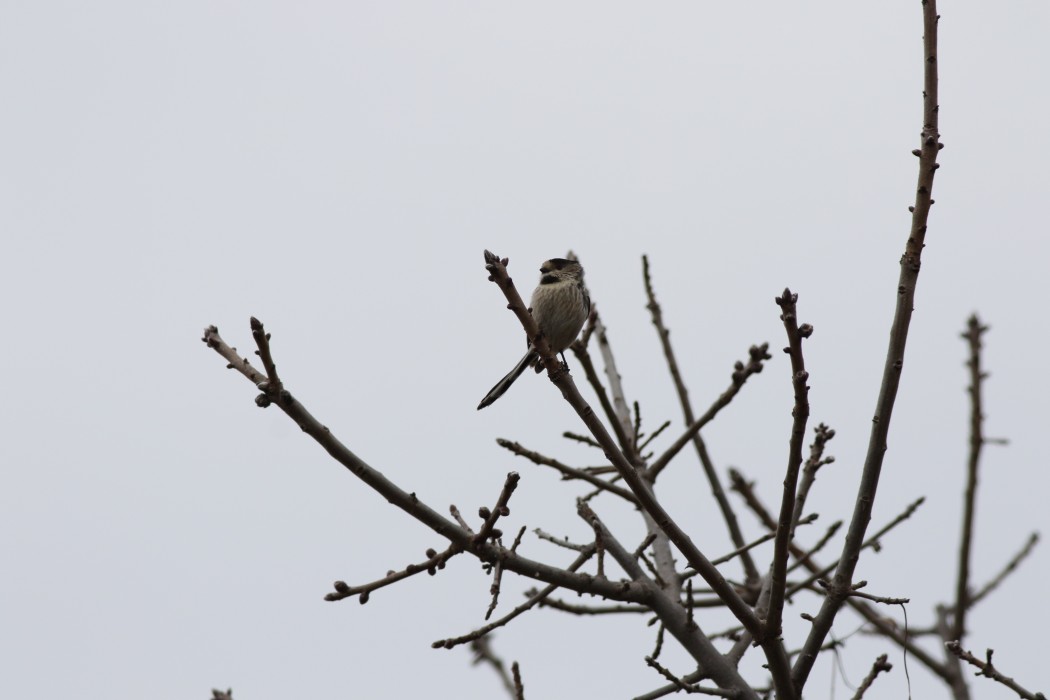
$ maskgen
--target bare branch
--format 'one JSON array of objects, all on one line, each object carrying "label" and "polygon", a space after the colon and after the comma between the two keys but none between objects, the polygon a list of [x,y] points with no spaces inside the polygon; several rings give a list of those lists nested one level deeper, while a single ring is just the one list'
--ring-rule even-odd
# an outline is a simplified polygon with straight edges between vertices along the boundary
[{"label": "bare branch", "polygon": [[[852,585],[849,594],[852,597],[859,597],[877,603],[893,605],[903,605],[909,603],[911,599],[905,598],[895,598],[879,596],[863,592],[859,590],[867,585],[867,581],[861,581]],[[818,585],[826,591],[830,588],[831,584],[825,580],[821,579],[817,581]]]},{"label": "bare branch", "polygon": [[788,337],[788,346],[784,349],[791,359],[794,402],[788,462],[783,483],[782,500],[774,545],[773,559],[770,570],[770,600],[766,626],[768,635],[780,636],[786,585],[786,574],[788,555],[788,546],[793,537],[796,492],[809,409],[807,380],[809,376],[806,370],[802,350],[802,341],[813,333],[810,324],[799,325],[796,306],[798,295],[785,288],[783,295],[775,300],[782,311],[781,317]]},{"label": "bare branch", "polygon": [[639,451],[643,450],[668,427],[671,425],[671,421],[669,420],[661,424],[652,434],[648,435],[644,441],[638,446]]},{"label": "bare branch", "polygon": [[959,641],[950,641],[945,643],[946,649],[960,659],[979,669],[975,675],[987,677],[1006,686],[1026,700],[1046,700],[1044,693],[1028,691],[1011,678],[1005,676],[992,665],[992,656],[995,651],[989,648],[986,652],[986,660],[982,661],[969,652],[963,649]]},{"label": "bare branch", "polygon": [[815,481],[817,472],[821,467],[834,461],[834,457],[822,457],[827,442],[835,437],[835,432],[822,422],[814,429],[815,437],[810,449],[810,455],[805,464],[802,471],[802,478],[797,491],[792,522],[796,523],[801,519],[807,497]]},{"label": "bare branch", "polygon": [[631,492],[608,482],[586,471],[568,466],[554,459],[528,449],[516,442],[498,438],[497,444],[517,455],[525,457],[536,464],[550,467],[563,474],[564,478],[582,480],[597,487],[602,490],[615,494],[636,505],[638,501]]},{"label": "bare branch", "polygon": [[882,672],[888,672],[892,669],[892,665],[888,662],[888,658],[886,654],[882,654],[877,658],[868,674],[861,683],[853,696],[852,700],[862,700],[864,693],[870,688],[878,674]]},{"label": "bare branch", "polygon": [[501,587],[503,568],[501,562],[498,560],[493,566],[493,580],[490,589],[491,601],[484,617],[485,620],[489,620],[492,614],[495,610],[497,606]]},{"label": "bare branch", "polygon": [[577,551],[583,551],[594,546],[592,545],[585,545],[574,543],[569,541],[567,536],[559,538],[546,532],[539,528],[535,528],[534,532],[539,538],[550,542],[558,546]]},{"label": "bare branch", "polygon": [[[694,685],[683,678],[679,678],[650,656],[645,656],[646,664],[655,670],[666,679],[670,680],[672,685],[676,690],[672,692],[684,691],[688,694],[701,694],[729,698],[735,698],[739,697],[739,692],[732,690],[728,690],[717,688],[706,688]],[[698,675],[701,679],[704,676]]]},{"label": "bare branch", "polygon": [[[642,602],[646,597],[645,591],[637,585],[610,582],[571,572],[528,559],[490,542],[478,542],[471,530],[443,516],[424,503],[416,494],[405,491],[362,460],[344,445],[300,403],[285,389],[275,390],[242,358],[221,339],[214,325],[205,330],[203,341],[264,392],[265,401],[255,400],[261,406],[276,405],[340,464],[388,501],[454,544],[464,549],[471,549],[472,553],[483,561],[494,564],[497,559],[502,559],[504,568],[524,576],[579,592],[590,593],[619,601]],[[257,340],[269,345],[269,334],[259,334]]]},{"label": "bare branch", "polygon": [[625,614],[652,613],[651,609],[643,605],[618,605],[598,606],[584,605],[571,603],[558,599],[549,597],[540,602],[539,606],[577,615],[586,616]]},{"label": "bare branch", "polygon": [[618,434],[623,433],[624,440],[621,444],[625,454],[636,456],[636,442],[632,437],[637,434],[632,425],[630,410],[622,384],[622,378],[617,370],[610,343],[604,326],[599,315],[594,313],[594,325],[603,362],[612,397],[614,413],[619,424]]},{"label": "bare branch", "polygon": [[505,688],[512,698],[517,698],[515,685],[511,676],[507,671],[503,660],[497,656],[491,649],[490,643],[488,638],[481,638],[471,642],[471,649],[475,656],[472,664],[476,665],[484,663],[490,665],[497,673],[500,677]]},{"label": "bare branch", "polygon": [[335,592],[326,594],[324,600],[329,601],[337,601],[357,595],[361,604],[367,603],[371,592],[378,589],[398,582],[418,573],[425,571],[432,576],[440,569],[444,568],[448,559],[462,552],[463,548],[458,545],[454,544],[447,549],[439,553],[432,549],[427,550],[428,559],[419,564],[410,564],[402,571],[397,572],[391,571],[383,578],[360,586],[352,587],[340,580],[334,583]]},{"label": "bare branch", "polygon": [[[813,556],[821,550],[831,539],[843,525],[843,521],[839,520],[832,524],[818,542],[799,556],[793,551],[793,556],[796,556],[796,560],[788,569],[788,574],[793,571],[810,563]],[[797,524],[803,524],[807,521],[805,517]]]},{"label": "bare branch", "polygon": [[520,478],[519,474],[515,472],[509,472],[506,478],[504,486],[493,509],[483,508],[479,509],[479,517],[483,518],[484,522],[480,530],[474,537],[472,547],[482,544],[491,536],[495,538],[500,536],[494,526],[499,517],[509,515],[509,509],[507,505],[511,496],[516,488]]},{"label": "bare branch", "polygon": [[645,551],[652,543],[656,537],[656,533],[649,533],[639,546],[634,552],[635,559],[643,556]]},{"label": "bare branch", "polygon": [[515,661],[512,664],[512,673],[514,693],[514,700],[524,700],[524,687],[520,672],[519,662]]},{"label": "bare branch", "polygon": [[937,157],[941,147],[938,120],[937,22],[936,0],[922,0],[924,73],[923,122],[919,152],[919,170],[910,230],[900,265],[900,274],[896,292],[896,305],[875,413],[852,519],[847,531],[841,557],[832,582],[833,586],[812,626],[803,651],[797,658],[792,674],[795,687],[803,687],[816,660],[817,653],[832,626],[835,617],[847,597],[871,516],[885,454],[888,448],[888,433],[903,366],[908,332],[914,307],[916,289],[927,229],[934,175],[939,166]]},{"label": "bare branch", "polygon": [[1004,568],[975,594],[971,596],[968,603],[968,607],[972,608],[998,587],[1005,579],[1008,575],[1014,571],[1033,550],[1039,540],[1039,534],[1036,532],[1032,532],[1022,549],[1010,560]]},{"label": "bare branch", "polygon": [[731,386],[724,391],[705,413],[688,425],[683,434],[659,457],[650,465],[646,476],[653,482],[659,474],[680,451],[688,443],[697,435],[702,427],[713,420],[716,415],[732,401],[749,377],[762,371],[764,361],[772,358],[768,353],[768,343],[749,347],[749,360],[746,365],[739,361],[735,364]]},{"label": "bare branch", "polygon": [[969,593],[970,564],[980,456],[984,443],[983,426],[982,385],[987,376],[981,369],[981,337],[989,328],[981,324],[975,313],[968,318],[967,329],[962,335],[969,345],[969,358],[967,364],[970,371],[970,383],[967,390],[970,397],[970,422],[969,453],[967,463],[967,480],[964,499],[964,511],[959,550],[959,560],[954,611],[954,622],[950,639],[961,640],[966,636],[966,616],[970,606]]},{"label": "bare branch", "polygon": [[473,530],[462,515],[458,508],[455,504],[451,504],[449,508],[450,513],[460,526],[466,531],[473,535],[474,531]]},{"label": "bare branch", "polygon": [[[476,640],[486,635],[493,630],[506,624],[528,610],[543,602],[558,586],[552,584],[537,592],[533,592],[527,601],[497,620],[467,634],[459,637],[436,641],[431,644],[432,648],[440,648],[451,649],[458,645]],[[569,572],[575,572],[595,554],[593,544],[584,551],[565,569]]]},{"label": "bare branch", "polygon": [[[775,538],[776,532],[768,532],[755,540],[747,544],[742,547],[712,561],[716,565],[721,564],[731,560],[745,551],[748,551],[758,546]],[[797,524],[801,525],[809,524],[817,520],[817,514],[812,513]],[[697,572],[688,569],[683,575],[683,577],[695,576]]]},{"label": "bare branch", "polygon": [[562,436],[566,438],[595,448],[601,449],[601,445],[588,436],[578,434],[571,431],[565,431]]},{"label": "bare branch", "polygon": [[265,390],[269,392],[279,393],[282,389],[282,384],[277,374],[276,367],[271,355],[269,343],[270,335],[266,333],[262,323],[254,317],[251,317],[250,322],[251,331],[258,348],[256,352],[260,357],[267,375],[268,384]]}]

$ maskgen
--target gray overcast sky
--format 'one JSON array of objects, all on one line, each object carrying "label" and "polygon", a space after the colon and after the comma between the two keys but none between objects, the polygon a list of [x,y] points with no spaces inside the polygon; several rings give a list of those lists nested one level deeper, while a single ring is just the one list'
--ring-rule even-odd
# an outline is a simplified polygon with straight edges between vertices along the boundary
[{"label": "gray overcast sky", "polygon": [[[508,437],[580,466],[599,456],[558,436],[580,426],[546,381],[529,376],[482,414],[474,406],[521,352],[521,331],[481,266],[485,246],[511,258],[511,271],[527,293],[542,259],[576,251],[609,329],[626,388],[650,427],[680,416],[644,306],[639,257],[647,253],[694,403],[702,408],[727,386],[732,365],[753,342],[784,343],[773,297],[789,284],[816,332],[807,347],[813,418],[839,431],[813,498],[824,525],[849,515],[870,423],[914,187],[921,112],[920,2],[294,2],[37,2],[0,6],[0,292],[3,296],[5,399],[0,406],[1,697],[204,699],[210,688],[232,686],[238,700],[302,697],[501,697],[495,674],[470,667],[468,651],[431,651],[428,643],[478,626],[488,603],[488,578],[463,556],[441,573],[376,593],[369,604],[322,602],[334,579],[360,583],[419,559],[441,540],[396,511],[330,460],[278,411],[255,408],[252,387],[198,341],[202,326],[215,322],[232,345],[250,349],[249,314],[265,320],[288,387],[361,457],[440,510],[492,504],[508,470],[523,473],[506,528],[526,525],[586,539],[572,500],[582,492],[497,448],[493,438]],[[943,150],[903,383],[873,525],[883,524],[921,494],[928,504],[857,570],[875,594],[911,597],[909,621],[923,627],[951,592],[966,440],[963,322],[976,309],[988,323],[987,431],[1012,443],[985,453],[974,580],[985,582],[1034,529],[1046,529],[1048,397],[1046,311],[1049,6],[1044,0],[942,2],[940,59]],[[522,664],[529,698],[632,696],[662,683],[643,663],[654,636],[639,620],[580,620],[537,610],[495,636],[495,651]],[[718,468],[741,467],[773,503],[786,459],[791,399],[788,362],[779,354],[705,434]],[[973,618],[971,648],[993,647],[1004,672],[1045,691],[1047,551],[1041,549]],[[710,556],[729,549],[693,455],[684,455],[660,484],[663,497]],[[845,651],[847,677],[856,684],[882,650],[896,667],[866,698],[906,697],[901,653],[855,636]],[[637,515],[597,502],[626,543],[643,538]],[[848,696],[826,662],[812,676],[811,697]],[[789,639],[801,640],[799,613],[816,610],[817,600],[802,596],[786,612]],[[945,696],[912,660],[913,698]],[[556,564],[572,558],[529,536],[522,551]],[[500,610],[516,605],[529,581],[507,580]],[[973,680],[980,698],[1013,697],[984,679]],[[668,650],[667,664],[684,674],[686,657]],[[843,614],[834,633],[849,634],[857,621]],[[713,613],[700,624],[718,630],[727,618]],[[740,514],[750,536],[761,533],[750,515]]]}]

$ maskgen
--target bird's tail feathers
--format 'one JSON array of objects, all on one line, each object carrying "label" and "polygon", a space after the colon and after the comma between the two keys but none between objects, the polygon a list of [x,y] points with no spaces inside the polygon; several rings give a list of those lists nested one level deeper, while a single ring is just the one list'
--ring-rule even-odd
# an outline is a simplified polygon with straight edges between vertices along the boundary
[{"label": "bird's tail feathers", "polygon": [[511,385],[537,358],[537,354],[534,350],[530,349],[514,368],[493,387],[486,395],[478,405],[477,411],[490,405],[503,395]]}]

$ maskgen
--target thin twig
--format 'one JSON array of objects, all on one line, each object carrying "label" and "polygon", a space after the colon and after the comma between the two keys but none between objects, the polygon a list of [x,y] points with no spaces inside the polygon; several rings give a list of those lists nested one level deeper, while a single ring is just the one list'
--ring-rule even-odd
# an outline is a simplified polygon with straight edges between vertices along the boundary
[{"label": "thin twig", "polygon": [[601,449],[601,446],[589,436],[577,434],[571,431],[563,431],[563,437],[595,448]]},{"label": "thin twig", "polygon": [[489,606],[486,611],[484,618],[486,620],[490,619],[497,606],[500,592],[501,592],[501,585],[503,570],[501,561],[497,560],[493,567],[493,580],[490,589],[491,601]]},{"label": "thin twig", "polygon": [[618,605],[596,606],[576,604],[552,597],[548,597],[539,603],[539,607],[549,608],[564,612],[582,616],[592,616],[626,614],[651,613],[651,609],[643,605]]},{"label": "thin twig", "polygon": [[657,437],[668,427],[671,425],[671,421],[667,420],[656,429],[652,434],[648,435],[644,441],[643,440],[638,447],[639,452],[643,450]]},{"label": "thin twig", "polygon": [[505,689],[515,699],[515,688],[513,680],[508,672],[502,659],[497,656],[491,649],[489,638],[480,638],[471,642],[471,650],[475,656],[472,662],[474,666],[485,663],[491,666],[497,673],[500,677]]},{"label": "thin twig", "polygon": [[510,511],[507,505],[520,479],[518,472],[509,472],[494,509],[483,508],[479,509],[479,517],[484,519],[483,525],[474,538],[472,545],[483,543],[491,536],[498,537],[495,533],[495,524],[499,517],[509,515]]},{"label": "thin twig", "polygon": [[815,482],[817,472],[821,467],[834,461],[834,457],[822,457],[827,442],[834,438],[836,432],[821,422],[814,430],[815,436],[810,448],[810,455],[807,459],[802,471],[802,476],[797,491],[792,522],[796,523],[801,519],[809,492]]},{"label": "thin twig", "polygon": [[869,672],[858,687],[851,700],[862,700],[864,693],[870,688],[878,674],[882,672],[888,672],[892,669],[892,665],[888,661],[888,657],[885,653],[877,658]]},{"label": "thin twig", "polygon": [[457,506],[452,503],[449,508],[450,513],[460,526],[466,531],[473,534],[473,530],[462,515]]},{"label": "thin twig", "polygon": [[[865,540],[862,544],[862,549],[877,547],[882,537],[894,528],[909,518],[925,501],[925,497],[921,497],[909,505],[905,510]],[[808,587],[818,580],[826,577],[833,572],[840,562],[836,561],[822,568],[817,568],[811,576],[794,585],[789,589],[788,594],[793,594],[799,590]]]},{"label": "thin twig", "polygon": [[768,343],[749,347],[749,360],[747,364],[739,361],[735,363],[731,384],[715,401],[704,414],[688,425],[683,434],[656,459],[649,467],[647,477],[650,481],[654,481],[660,473],[680,451],[688,443],[698,434],[701,428],[713,420],[720,410],[726,407],[739,392],[749,377],[762,371],[764,361],[772,358],[768,351]]},{"label": "thin twig", "polygon": [[[852,585],[849,596],[863,598],[870,601],[882,604],[897,605],[903,605],[909,603],[911,599],[898,597],[896,598],[878,596],[861,591],[860,589],[867,585],[867,581],[861,581]],[[830,588],[830,583],[823,579],[818,579],[817,584],[826,591]]]},{"label": "thin twig", "polygon": [[635,559],[643,556],[646,549],[650,546],[657,536],[656,533],[649,533],[639,546],[634,552]]},{"label": "thin twig", "polygon": [[250,317],[250,323],[251,331],[258,348],[254,353],[260,357],[267,375],[267,386],[259,388],[267,392],[278,393],[284,388],[276,370],[276,366],[271,354],[269,342],[270,334],[266,333],[263,324],[256,317]]},{"label": "thin twig", "polygon": [[408,565],[404,570],[396,572],[392,571],[382,578],[366,584],[352,587],[342,581],[335,581],[334,586],[335,592],[326,594],[324,598],[327,601],[337,601],[357,595],[361,604],[367,603],[372,591],[394,584],[411,576],[425,571],[432,576],[439,570],[444,568],[447,561],[452,557],[462,552],[463,548],[458,545],[454,544],[447,549],[439,553],[432,549],[426,551],[428,559],[421,563]]},{"label": "thin twig", "polygon": [[[697,686],[686,680],[689,676],[681,678],[675,675],[650,656],[645,656],[646,664],[655,670],[666,679],[670,681],[677,691],[684,691],[688,694],[701,694],[729,698],[735,698],[739,696],[738,691],[718,688],[709,688]],[[659,697],[655,696],[647,695],[642,697]],[[698,674],[698,679],[704,677]]]},{"label": "thin twig", "polygon": [[1039,534],[1036,532],[1032,532],[1022,549],[1011,559],[1001,571],[986,584],[969,598],[968,606],[972,608],[998,587],[1008,575],[1014,571],[1033,550],[1039,540]]},{"label": "thin twig", "polygon": [[526,448],[519,443],[501,438],[497,438],[497,444],[517,455],[525,457],[536,464],[550,467],[563,474],[565,478],[582,480],[602,490],[615,494],[636,505],[638,501],[631,492],[623,488],[610,483],[584,470],[573,468],[558,461]]},{"label": "thin twig", "polygon": [[[713,564],[718,565],[729,561],[743,553],[775,538],[775,532],[769,532],[738,549],[733,551],[716,559],[712,560]],[[802,520],[799,524],[802,525],[813,523],[817,518],[817,514],[813,513]],[[697,572],[689,570],[683,574],[683,577],[695,576]]]},{"label": "thin twig", "polygon": [[593,546],[570,542],[566,536],[560,538],[550,534],[539,528],[535,528],[533,532],[541,539],[548,541],[558,546],[577,551],[583,551]]},{"label": "thin twig", "polygon": [[512,664],[512,674],[514,694],[514,700],[524,700],[524,686],[521,676],[519,662],[515,660]]},{"label": "thin twig", "polygon": [[[832,524],[818,542],[799,556],[793,552],[793,556],[796,556],[796,560],[792,565],[788,567],[788,573],[792,572],[796,569],[807,565],[815,554],[819,552],[832,538],[843,525],[843,521],[839,520]],[[806,519],[804,517],[798,524],[804,523]]]},{"label": "thin twig", "polygon": [[[552,584],[537,592],[534,591],[526,602],[516,607],[510,612],[497,620],[467,634],[459,637],[436,641],[431,644],[432,648],[441,648],[450,649],[458,645],[476,640],[482,637],[497,628],[505,625],[515,618],[544,601],[558,586]],[[579,555],[576,560],[566,567],[566,571],[573,572],[577,570],[593,556],[595,549],[591,546]]]}]

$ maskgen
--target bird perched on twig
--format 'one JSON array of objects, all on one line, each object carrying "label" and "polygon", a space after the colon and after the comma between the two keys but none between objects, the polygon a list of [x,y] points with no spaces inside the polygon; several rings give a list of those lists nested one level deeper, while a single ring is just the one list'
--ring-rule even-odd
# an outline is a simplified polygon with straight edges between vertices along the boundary
[{"label": "bird perched on twig", "polygon": [[[590,312],[590,301],[583,283],[583,268],[578,262],[560,258],[554,258],[544,262],[540,268],[541,276],[539,284],[534,291],[530,303],[530,311],[554,353],[562,353],[576,339]],[[527,352],[514,368],[491,389],[478,406],[479,410],[495,402],[528,367],[534,367],[537,374],[544,369],[542,361],[530,342]]]}]

